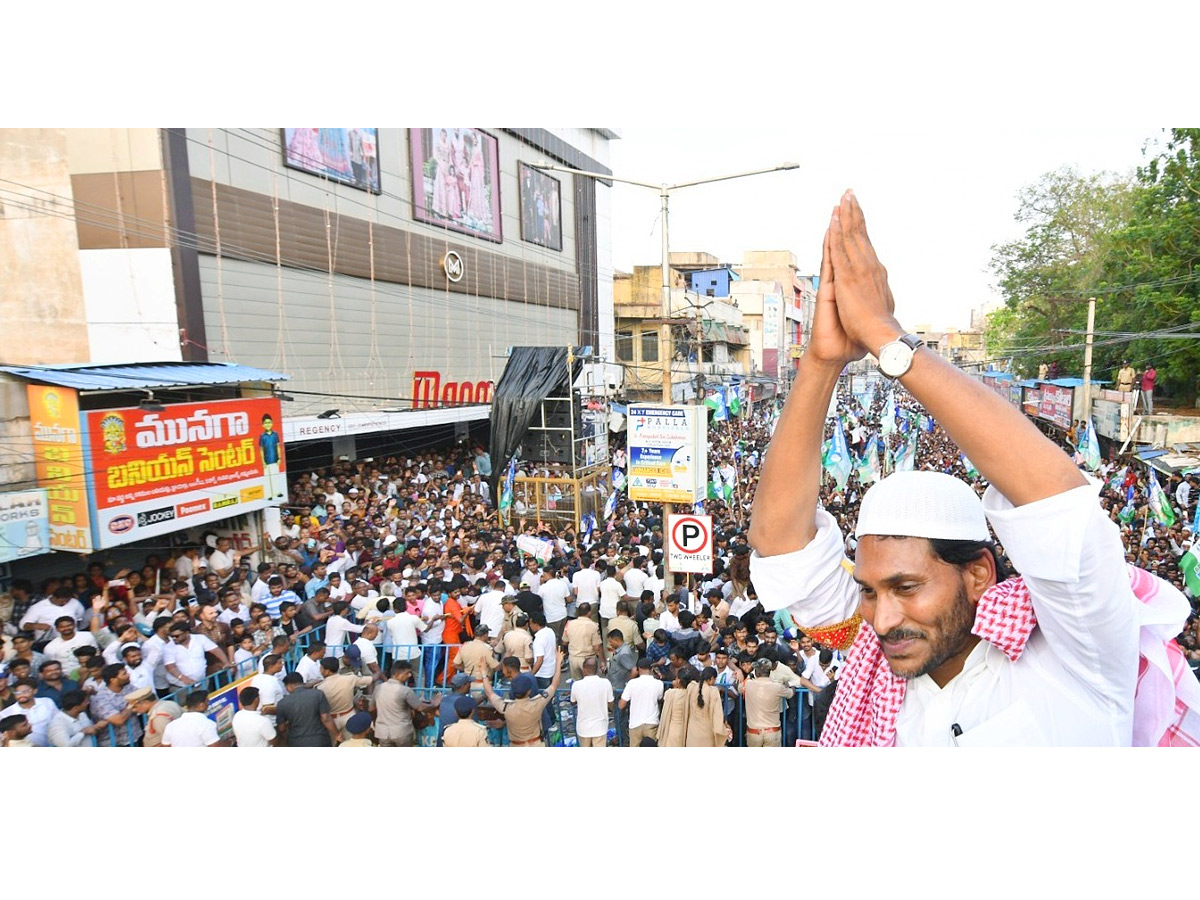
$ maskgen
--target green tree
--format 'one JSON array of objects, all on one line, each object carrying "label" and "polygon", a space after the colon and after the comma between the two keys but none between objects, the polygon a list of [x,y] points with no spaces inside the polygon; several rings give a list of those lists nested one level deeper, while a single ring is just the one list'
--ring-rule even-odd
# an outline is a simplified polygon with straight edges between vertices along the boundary
[{"label": "green tree", "polygon": [[[1105,284],[1098,309],[1104,307],[1104,329],[1142,333],[1166,328],[1200,332],[1200,129],[1171,129],[1161,152],[1137,170],[1138,187],[1128,222],[1109,236],[1104,264]],[[1131,341],[1124,352],[1138,369],[1153,362],[1165,392],[1187,406],[1195,405],[1200,364],[1200,341],[1154,337]]]},{"label": "green tree", "polygon": [[1012,357],[1014,371],[1028,376],[1035,373],[1039,363],[1057,362],[1062,372],[1079,372],[1082,368],[1082,336],[1069,332],[1083,330],[1086,324],[1086,298],[1106,282],[1110,235],[1127,225],[1137,188],[1132,177],[1101,173],[1085,176],[1068,167],[1049,172],[1021,191],[1014,219],[1025,226],[1025,233],[1019,239],[992,246],[991,269],[1006,305],[989,318],[989,356]]}]

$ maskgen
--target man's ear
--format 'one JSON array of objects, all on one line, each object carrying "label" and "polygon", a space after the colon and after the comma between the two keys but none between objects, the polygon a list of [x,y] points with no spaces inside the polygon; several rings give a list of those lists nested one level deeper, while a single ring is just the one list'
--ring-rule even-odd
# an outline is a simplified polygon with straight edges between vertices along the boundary
[{"label": "man's ear", "polygon": [[972,604],[976,604],[983,593],[997,582],[996,562],[992,553],[984,550],[980,555],[963,567],[964,586],[969,600]]}]

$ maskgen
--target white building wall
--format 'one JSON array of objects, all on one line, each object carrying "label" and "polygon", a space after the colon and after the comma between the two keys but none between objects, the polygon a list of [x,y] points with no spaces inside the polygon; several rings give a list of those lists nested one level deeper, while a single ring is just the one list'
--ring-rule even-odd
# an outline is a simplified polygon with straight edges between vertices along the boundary
[{"label": "white building wall", "polygon": [[164,248],[80,250],[79,260],[87,322],[91,363],[113,363],[176,361],[182,360],[175,297],[175,289],[170,250]]}]

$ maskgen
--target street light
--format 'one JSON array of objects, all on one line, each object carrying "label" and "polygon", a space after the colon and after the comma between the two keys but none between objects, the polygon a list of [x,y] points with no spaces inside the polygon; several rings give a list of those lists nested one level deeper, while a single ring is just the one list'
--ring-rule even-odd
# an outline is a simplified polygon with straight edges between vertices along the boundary
[{"label": "street light", "polygon": [[[666,320],[670,318],[670,282],[668,214],[669,198],[671,192],[689,187],[746,177],[799,168],[799,163],[789,162],[772,167],[672,184],[655,184],[613,176],[609,174],[577,169],[544,162],[531,166],[536,169],[583,176],[599,180],[625,183],[657,191],[660,195],[662,224],[661,295],[661,313],[663,321],[660,332],[660,339],[664,353],[670,345],[668,325]],[[666,406],[672,403],[670,361],[668,357],[663,374],[662,401]]]}]

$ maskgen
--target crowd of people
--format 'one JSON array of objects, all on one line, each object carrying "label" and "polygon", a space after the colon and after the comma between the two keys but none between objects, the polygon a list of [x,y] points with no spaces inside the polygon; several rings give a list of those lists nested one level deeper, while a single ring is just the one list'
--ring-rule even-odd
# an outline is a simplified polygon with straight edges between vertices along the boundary
[{"label": "crowd of people", "polygon": [[[383,459],[339,463],[291,478],[281,533],[239,553],[225,537],[146,558],[143,567],[109,572],[98,562],[36,585],[17,578],[0,598],[4,661],[0,673],[0,735],[5,746],[362,746],[463,745],[777,746],[819,738],[836,687],[843,654],[808,638],[785,611],[765,613],[750,581],[747,530],[761,463],[778,410],[768,403],[710,428],[709,458],[717,485],[702,509],[713,516],[716,558],[712,575],[695,577],[663,572],[663,510],[654,504],[619,501],[610,516],[585,532],[520,506],[500,511],[488,483],[493,464],[482,447],[463,444]],[[1112,460],[1101,467],[1102,501],[1125,538],[1128,559],[1185,589],[1178,562],[1189,546],[1198,493],[1192,477],[1163,483],[1177,507],[1174,526],[1160,525],[1151,513],[1145,475]],[[985,485],[936,422],[921,429],[916,401],[897,386],[892,400],[899,414],[888,447],[895,452],[916,435],[916,467],[954,474],[982,492]],[[844,384],[827,432],[844,426],[850,449],[861,457],[885,412],[885,382],[879,381],[865,402]],[[820,502],[851,536],[869,476],[860,468],[841,485],[826,477]],[[235,682],[239,709],[222,730],[208,714],[212,687]],[[1178,640],[1191,660],[1200,660],[1195,614]]]}]

